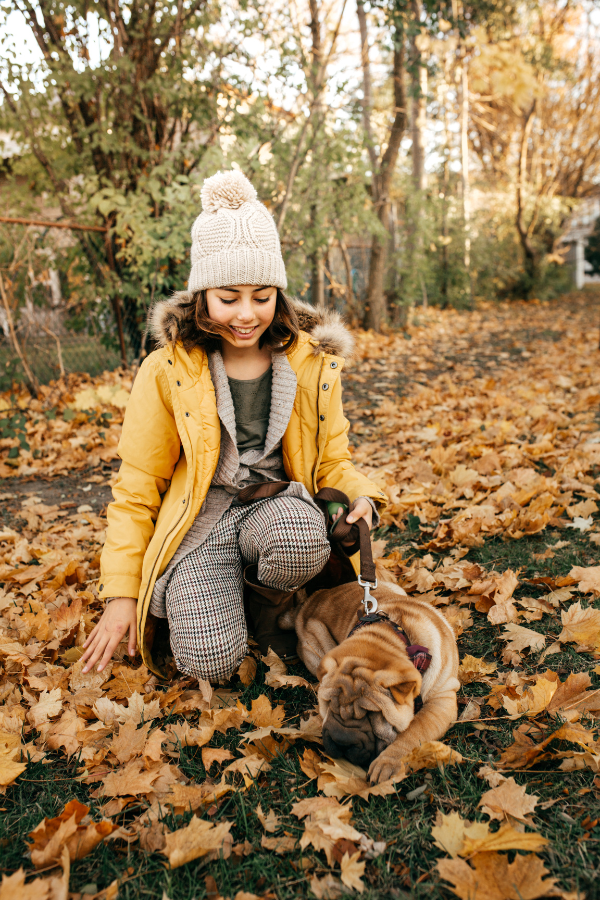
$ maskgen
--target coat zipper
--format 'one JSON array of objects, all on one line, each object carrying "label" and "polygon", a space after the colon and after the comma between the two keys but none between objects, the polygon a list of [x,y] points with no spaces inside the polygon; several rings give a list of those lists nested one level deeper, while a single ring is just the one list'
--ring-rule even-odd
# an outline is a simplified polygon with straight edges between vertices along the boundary
[{"label": "coat zipper", "polygon": [[316,495],[317,492],[316,475],[319,463],[320,452],[319,448],[320,428],[321,421],[320,416],[321,378],[322,379],[325,360],[325,354],[323,354],[321,369],[319,375],[319,379],[317,401],[317,428],[315,440],[316,440],[316,449],[317,453],[311,476],[313,491]]},{"label": "coat zipper", "polygon": [[[153,563],[145,594],[142,600],[142,615],[144,612],[144,606],[148,593],[149,588],[152,583],[154,570],[158,560],[166,543],[172,534],[177,528],[188,509],[191,498],[191,491],[188,495],[185,505],[185,509],[178,519],[177,521],[164,538]],[[142,635],[138,635],[141,647],[142,639]]]}]

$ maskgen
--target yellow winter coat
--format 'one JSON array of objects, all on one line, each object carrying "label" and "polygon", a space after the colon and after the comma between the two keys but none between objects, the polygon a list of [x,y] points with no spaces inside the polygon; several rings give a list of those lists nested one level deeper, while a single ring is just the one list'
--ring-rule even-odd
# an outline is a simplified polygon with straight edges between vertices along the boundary
[{"label": "yellow winter coat", "polygon": [[[113,491],[114,500],[109,506],[107,536],[101,559],[100,597],[138,597],[138,642],[144,663],[154,672],[161,674],[152,661],[149,638],[152,632],[148,609],[156,579],[162,574],[202,506],[217,466],[220,448],[220,423],[206,352],[196,348],[187,353],[177,338],[180,310],[188,295],[183,291],[159,306],[154,315],[154,331],[164,346],[150,354],[139,369],[127,408],[118,452],[123,461]],[[297,305],[302,327],[313,330],[314,336],[303,330],[288,360],[298,379],[295,405],[282,442],[284,468],[290,480],[301,482],[313,494],[325,486],[343,490],[351,500],[367,495],[384,507],[386,499],[380,488],[352,467],[348,446],[348,423],[343,414],[340,376],[344,359],[332,350],[347,347],[349,336],[335,312],[320,313],[305,304]]]}]

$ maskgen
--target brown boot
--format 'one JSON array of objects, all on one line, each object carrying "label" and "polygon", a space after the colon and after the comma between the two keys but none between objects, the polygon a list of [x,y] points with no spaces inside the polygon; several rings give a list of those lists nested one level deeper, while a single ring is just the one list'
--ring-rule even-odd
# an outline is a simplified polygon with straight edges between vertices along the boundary
[{"label": "brown boot", "polygon": [[246,586],[246,605],[250,628],[262,654],[267,655],[269,647],[282,659],[297,658],[297,637],[295,631],[285,631],[279,627],[277,620],[282,613],[289,609],[293,602],[294,592],[268,588],[259,581],[256,564],[246,567],[244,574],[244,579]]}]

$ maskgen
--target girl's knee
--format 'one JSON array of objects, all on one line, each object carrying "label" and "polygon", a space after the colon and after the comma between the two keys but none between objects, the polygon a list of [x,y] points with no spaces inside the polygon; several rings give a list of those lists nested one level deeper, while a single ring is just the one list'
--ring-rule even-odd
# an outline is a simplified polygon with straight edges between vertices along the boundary
[{"label": "girl's knee", "polygon": [[330,554],[330,548],[324,523],[321,515],[302,501],[298,501],[301,508],[286,520],[282,519],[278,527],[273,529],[264,540],[259,562],[259,577],[267,584],[283,589],[293,589],[304,584],[321,571],[327,562]]},{"label": "girl's knee", "polygon": [[317,547],[328,544],[326,528],[322,514],[304,501],[294,498],[290,498],[285,507],[279,510],[274,518],[273,523],[266,536],[268,543],[281,544],[289,547],[292,542],[300,546],[309,545]]},{"label": "girl's knee", "polygon": [[178,651],[173,649],[176,667],[182,674],[211,682],[230,678],[239,667],[246,653],[246,643],[222,649],[218,654],[197,652],[193,649]]},{"label": "girl's knee", "polygon": [[184,674],[203,680],[214,681],[232,676],[245,656],[247,648],[247,631],[244,623],[239,623],[239,627],[234,627],[230,624],[229,632],[224,622],[220,629],[210,633],[192,632],[187,629],[182,633],[176,628],[171,627],[170,642],[177,669]]}]

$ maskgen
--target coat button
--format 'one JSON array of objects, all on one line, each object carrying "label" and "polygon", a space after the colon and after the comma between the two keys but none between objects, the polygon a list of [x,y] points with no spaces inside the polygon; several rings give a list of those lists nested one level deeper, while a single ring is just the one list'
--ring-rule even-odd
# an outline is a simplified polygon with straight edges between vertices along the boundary
[{"label": "coat button", "polygon": [[332,361],[330,364],[330,367],[333,369],[337,368],[338,364],[336,361]]},{"label": "coat button", "polygon": [[179,388],[181,386],[181,382],[178,380],[177,379],[176,383]]},{"label": "coat button", "polygon": [[172,360],[169,359],[168,362],[169,365],[173,365]]},{"label": "coat button", "polygon": [[189,412],[185,412],[185,416],[188,417],[190,417],[190,413]]},{"label": "coat button", "polygon": [[320,417],[319,415],[320,421],[324,421],[325,419],[325,415],[321,414]]},{"label": "coat button", "polygon": [[322,386],[322,389],[325,391],[329,389],[329,385],[328,383],[324,383]]},{"label": "coat button", "polygon": [[102,584],[99,585],[99,589],[101,592],[104,588],[104,585]]},{"label": "coat button", "polygon": [[185,497],[182,501],[182,505],[183,503],[185,506],[186,501]]}]

